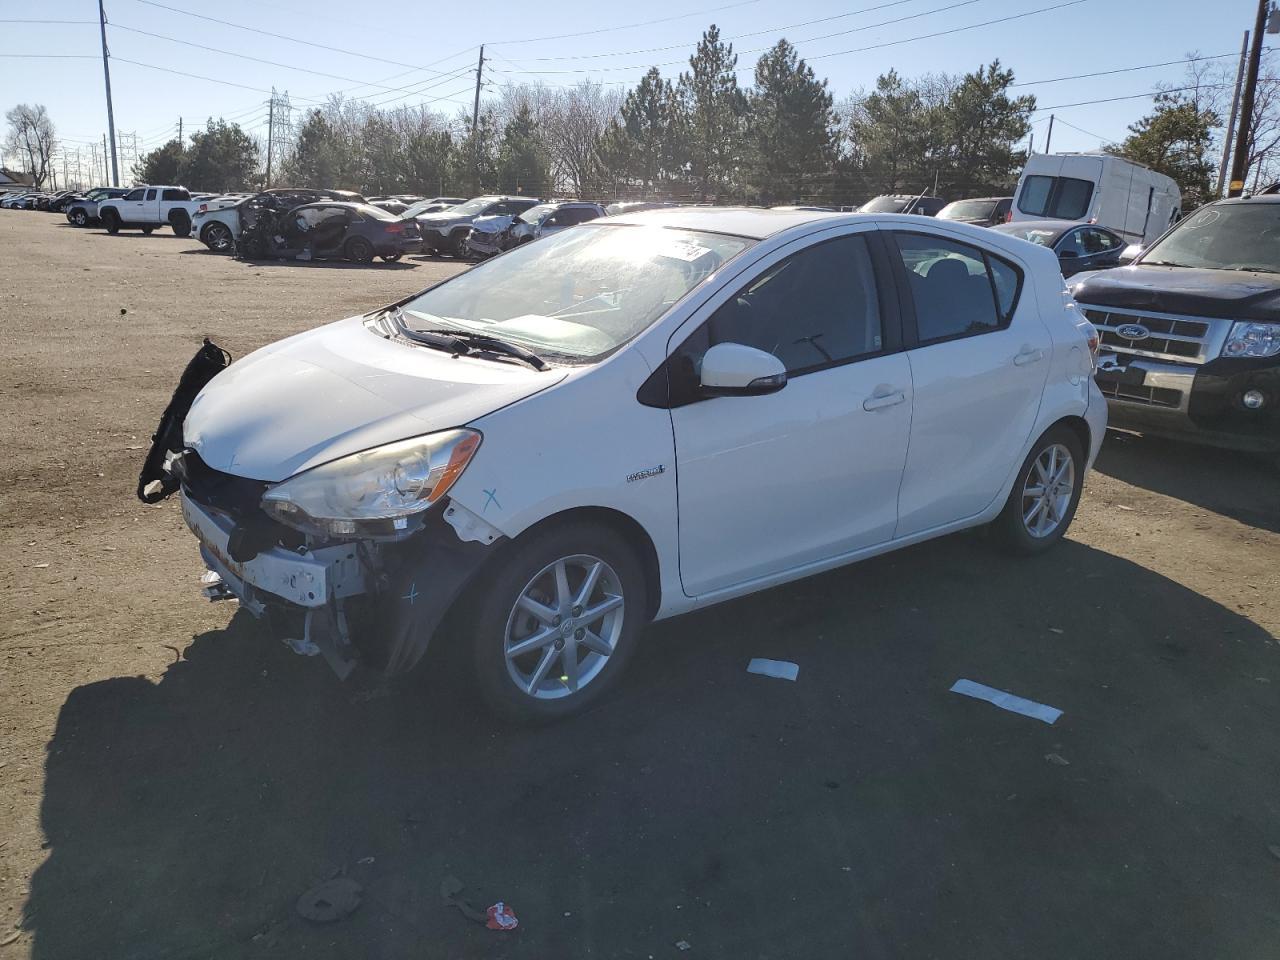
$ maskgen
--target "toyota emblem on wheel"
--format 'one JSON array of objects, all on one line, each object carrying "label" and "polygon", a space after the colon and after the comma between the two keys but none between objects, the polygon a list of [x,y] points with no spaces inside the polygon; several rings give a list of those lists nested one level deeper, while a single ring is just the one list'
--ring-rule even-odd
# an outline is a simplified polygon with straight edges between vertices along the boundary
[{"label": "toyota emblem on wheel", "polygon": [[1123,324],[1116,328],[1116,333],[1122,338],[1132,341],[1138,341],[1147,339],[1150,335],[1150,331],[1146,327],[1139,324]]}]

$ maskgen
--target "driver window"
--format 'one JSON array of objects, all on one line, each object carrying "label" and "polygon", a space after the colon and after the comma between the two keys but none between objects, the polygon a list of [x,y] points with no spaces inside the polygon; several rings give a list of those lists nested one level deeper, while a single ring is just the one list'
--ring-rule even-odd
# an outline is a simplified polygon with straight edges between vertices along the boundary
[{"label": "driver window", "polygon": [[1110,234],[1095,228],[1084,228],[1080,232],[1082,246],[1087,254],[1101,253],[1116,248],[1120,243]]},{"label": "driver window", "polygon": [[125,200],[132,201],[140,201],[144,199],[145,191],[141,189],[130,191],[124,198]]},{"label": "driver window", "polygon": [[151,200],[155,200],[158,192],[154,189],[148,189],[146,193],[145,199],[149,201]]},{"label": "driver window", "polygon": [[756,278],[722,306],[706,321],[703,348],[722,342],[738,342],[769,352],[781,359],[792,377],[880,352],[883,346],[880,310],[871,255],[864,235],[850,235],[816,244],[777,263]]}]

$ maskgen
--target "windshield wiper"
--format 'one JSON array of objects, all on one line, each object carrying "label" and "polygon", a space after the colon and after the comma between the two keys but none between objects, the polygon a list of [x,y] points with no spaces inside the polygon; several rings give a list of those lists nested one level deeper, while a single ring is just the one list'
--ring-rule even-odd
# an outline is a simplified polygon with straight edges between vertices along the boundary
[{"label": "windshield wiper", "polygon": [[1185,268],[1189,268],[1187,265],[1170,261],[1145,259],[1140,262],[1140,265],[1147,265],[1176,267]]},{"label": "windshield wiper", "polygon": [[524,348],[499,338],[474,332],[442,328],[423,330],[405,327],[403,333],[411,339],[415,339],[421,336],[433,336],[461,344],[463,353],[493,352],[516,358],[540,371],[545,370],[548,366],[544,360],[536,354]]}]

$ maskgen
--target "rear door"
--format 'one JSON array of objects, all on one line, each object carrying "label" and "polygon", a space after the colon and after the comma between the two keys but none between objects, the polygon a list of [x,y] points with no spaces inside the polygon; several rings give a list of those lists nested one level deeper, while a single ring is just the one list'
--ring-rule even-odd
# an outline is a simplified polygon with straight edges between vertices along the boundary
[{"label": "rear door", "polygon": [[989,506],[1022,456],[1037,418],[1052,347],[1049,332],[1040,319],[1034,294],[1020,266],[977,247],[933,233],[897,231],[892,236],[902,298],[907,304],[903,320],[914,391],[909,447],[901,489],[896,537],[906,537],[972,517]]}]

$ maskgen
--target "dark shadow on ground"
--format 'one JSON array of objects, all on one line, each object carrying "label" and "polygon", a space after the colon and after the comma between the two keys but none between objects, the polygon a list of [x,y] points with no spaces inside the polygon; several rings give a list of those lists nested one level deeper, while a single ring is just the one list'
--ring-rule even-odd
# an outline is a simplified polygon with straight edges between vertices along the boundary
[{"label": "dark shadow on ground", "polygon": [[1280,460],[1259,455],[1237,452],[1114,430],[1108,432],[1095,466],[1100,472],[1130,484],[1172,497],[1261,529],[1280,533]]},{"label": "dark shadow on ground", "polygon": [[[996,555],[979,535],[926,545],[650,628],[623,685],[591,715],[546,729],[510,729],[473,707],[437,656],[407,689],[383,699],[355,700],[318,659],[301,660],[261,635],[247,614],[197,638],[158,683],[126,676],[76,688],[62,708],[48,753],[42,817],[50,848],[32,883],[26,918],[35,957],[669,957],[686,940],[700,958],[799,957],[1273,958],[1280,933],[1280,867],[1267,845],[1280,843],[1279,673],[1273,639],[1250,621],[1135,564],[1072,542],[1033,562]],[[364,905],[340,923],[316,927],[293,911],[299,893],[340,869],[365,885]],[[480,908],[504,899],[522,921],[516,933],[491,933],[440,902],[440,879],[452,873]],[[1064,709],[1053,727],[947,691],[962,676]],[[794,660],[801,668],[795,684],[746,674],[752,656]]]}]

